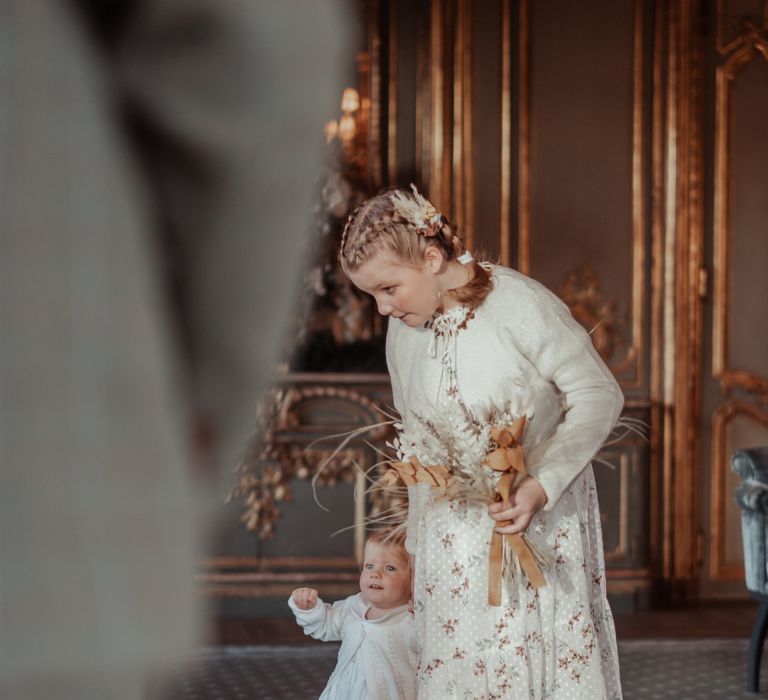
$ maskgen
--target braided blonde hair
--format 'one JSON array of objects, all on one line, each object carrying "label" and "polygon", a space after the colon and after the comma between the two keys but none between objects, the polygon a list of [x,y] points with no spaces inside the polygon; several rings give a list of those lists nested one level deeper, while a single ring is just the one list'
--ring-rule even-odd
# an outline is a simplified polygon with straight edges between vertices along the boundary
[{"label": "braided blonde hair", "polygon": [[[465,252],[464,244],[455,227],[412,187],[413,191],[394,189],[386,190],[367,200],[349,215],[341,239],[339,257],[342,269],[347,274],[354,272],[380,252],[388,251],[396,255],[409,265],[419,268],[423,263],[426,250],[431,246],[438,248],[448,260],[455,260]],[[490,272],[474,260],[466,265],[473,273],[472,279],[465,285],[449,292],[454,299],[473,308],[481,303],[491,290],[492,280]]]}]

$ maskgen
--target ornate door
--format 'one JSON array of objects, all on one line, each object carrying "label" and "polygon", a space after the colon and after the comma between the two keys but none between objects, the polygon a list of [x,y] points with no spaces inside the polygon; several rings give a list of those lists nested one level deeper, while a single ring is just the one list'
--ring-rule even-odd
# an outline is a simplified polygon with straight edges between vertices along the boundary
[{"label": "ornate door", "polygon": [[701,275],[701,290],[704,300],[701,376],[701,409],[697,420],[698,448],[702,470],[700,512],[699,590],[702,598],[745,595],[740,517],[732,495],[738,480],[730,469],[734,449],[768,445],[768,168],[768,2],[718,0],[711,18],[715,30],[707,38],[705,75],[704,124],[708,125],[704,147],[704,162],[707,167],[704,212],[705,262]]}]

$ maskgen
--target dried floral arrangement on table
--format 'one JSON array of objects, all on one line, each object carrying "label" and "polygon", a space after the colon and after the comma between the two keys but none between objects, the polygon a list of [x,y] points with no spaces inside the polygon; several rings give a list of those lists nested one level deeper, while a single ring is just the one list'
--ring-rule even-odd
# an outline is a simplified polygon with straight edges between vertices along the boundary
[{"label": "dried floral arrangement on table", "polygon": [[[306,392],[294,389],[275,388],[263,395],[258,403],[251,433],[234,475],[234,484],[227,498],[227,502],[238,501],[242,503],[243,511],[240,517],[247,530],[256,534],[261,539],[272,538],[280,515],[280,505],[293,500],[293,479],[308,480],[313,478],[313,485],[331,487],[339,483],[353,483],[361,473],[361,453],[367,444],[350,445],[349,441],[335,449],[323,440],[305,446],[290,438],[299,425],[293,409],[297,401],[308,398],[307,393],[317,393],[313,388]],[[341,387],[330,387],[323,392],[325,397],[349,402],[374,414],[380,410],[371,400],[355,391]],[[391,429],[391,420],[375,426],[367,426],[357,431],[366,434],[367,438],[383,445]],[[384,493],[374,495],[369,499],[370,513],[377,513],[389,508],[394,504]],[[332,458],[332,468],[327,468]]]}]

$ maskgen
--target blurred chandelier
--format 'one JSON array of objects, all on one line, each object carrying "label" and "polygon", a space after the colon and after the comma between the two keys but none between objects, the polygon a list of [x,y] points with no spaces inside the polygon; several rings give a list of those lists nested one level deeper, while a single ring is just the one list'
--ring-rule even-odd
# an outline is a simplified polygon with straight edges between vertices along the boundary
[{"label": "blurred chandelier", "polygon": [[337,119],[333,119],[326,123],[324,130],[326,142],[330,145],[338,145],[340,153],[340,168],[349,177],[356,179],[364,179],[366,167],[367,153],[367,121],[370,111],[370,100],[361,96],[356,88],[348,87],[343,90],[340,105],[341,114]]},{"label": "blurred chandelier", "polygon": [[360,107],[360,98],[357,90],[349,87],[343,91],[340,107],[342,114],[337,121],[335,118],[327,122],[324,128],[326,142],[330,143],[337,137],[344,147],[350,148],[353,143],[358,130],[356,114]]}]

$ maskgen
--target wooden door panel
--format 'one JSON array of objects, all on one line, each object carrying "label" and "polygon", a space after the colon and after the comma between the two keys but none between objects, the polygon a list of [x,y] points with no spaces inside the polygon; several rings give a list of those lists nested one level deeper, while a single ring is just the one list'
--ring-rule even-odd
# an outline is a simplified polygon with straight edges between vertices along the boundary
[{"label": "wooden door panel", "polygon": [[768,445],[768,251],[768,131],[764,128],[768,121],[768,3],[719,1],[717,5],[717,33],[710,47],[712,95],[705,106],[712,118],[703,122],[712,126],[710,151],[705,152],[705,165],[711,163],[712,182],[711,199],[704,212],[712,211],[710,220],[705,222],[705,236],[711,235],[711,258],[707,265],[713,272],[713,295],[705,310],[701,403],[698,409],[701,459],[706,486],[700,494],[702,561],[698,587],[702,598],[745,595],[739,510],[732,497],[738,483],[729,466],[735,449]]}]

